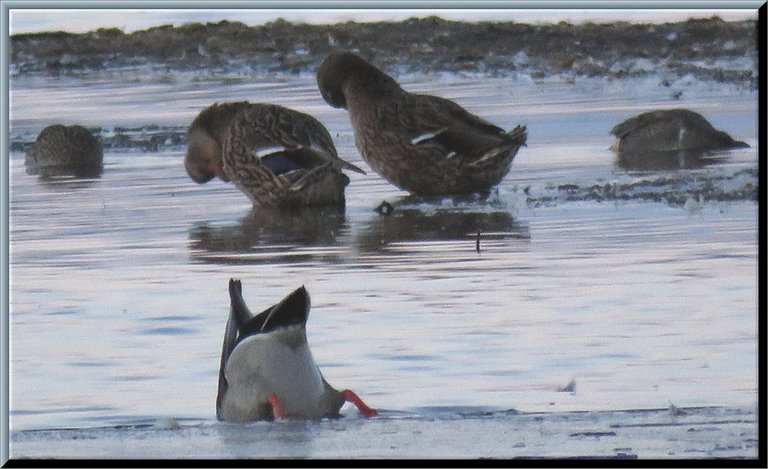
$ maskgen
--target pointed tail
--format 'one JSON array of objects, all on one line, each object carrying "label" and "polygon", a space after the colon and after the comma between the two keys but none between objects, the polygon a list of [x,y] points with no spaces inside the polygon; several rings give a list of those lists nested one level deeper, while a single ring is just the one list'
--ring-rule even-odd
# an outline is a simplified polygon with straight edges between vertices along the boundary
[{"label": "pointed tail", "polygon": [[517,144],[522,146],[526,145],[527,135],[527,130],[526,126],[522,125],[517,125],[514,129],[510,130],[506,135],[511,144],[513,142]]}]

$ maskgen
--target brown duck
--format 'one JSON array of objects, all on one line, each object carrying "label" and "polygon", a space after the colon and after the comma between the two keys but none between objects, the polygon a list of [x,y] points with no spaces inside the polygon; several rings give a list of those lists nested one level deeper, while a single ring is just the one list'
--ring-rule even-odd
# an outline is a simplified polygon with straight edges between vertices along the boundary
[{"label": "brown duck", "polygon": [[611,134],[616,135],[617,140],[611,148],[618,154],[633,154],[667,152],[701,152],[721,150],[750,146],[744,142],[735,140],[725,132],[715,129],[704,117],[697,113],[686,109],[670,109],[646,112],[628,119],[617,125],[611,130]]},{"label": "brown duck", "polygon": [[365,174],[363,170],[339,158],[331,137],[325,127],[312,116],[277,105],[242,102],[215,104],[205,109],[194,119],[187,132],[187,153],[184,161],[186,170],[191,179],[199,183],[204,183],[217,176],[224,181],[230,181],[250,198],[254,206],[278,207],[329,204],[344,205],[344,188],[350,180],[340,169],[348,169]]},{"label": "brown duck", "polygon": [[359,56],[348,52],[335,52],[326,57],[317,72],[317,82],[324,100],[333,107],[347,109],[354,132],[356,145],[365,161],[377,172],[393,184],[415,195],[435,195],[484,193],[500,182],[507,173],[520,147],[525,144],[527,136],[525,126],[519,126],[508,132],[470,113],[454,102],[437,96],[410,93],[402,89],[396,81]]},{"label": "brown duck", "polygon": [[64,126],[58,123],[47,127],[42,130],[34,143],[25,155],[25,167],[27,174],[37,174],[43,177],[59,176],[96,177],[101,174],[103,167],[103,151],[101,142],[87,129],[79,125]]}]

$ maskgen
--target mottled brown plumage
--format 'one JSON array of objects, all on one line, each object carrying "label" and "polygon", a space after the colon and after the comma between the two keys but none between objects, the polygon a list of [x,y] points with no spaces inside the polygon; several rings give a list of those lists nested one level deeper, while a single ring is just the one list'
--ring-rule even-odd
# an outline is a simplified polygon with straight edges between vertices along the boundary
[{"label": "mottled brown plumage", "polygon": [[339,158],[332,140],[324,126],[311,116],[276,105],[238,102],[213,105],[203,110],[192,123],[188,131],[188,150],[185,159],[185,167],[190,177],[198,183],[204,183],[216,176],[225,181],[230,181],[250,198],[254,206],[292,206],[330,204],[344,204],[344,190],[349,180],[340,169],[348,169],[364,173],[361,169]]},{"label": "mottled brown plumage", "polygon": [[28,151],[25,158],[25,167],[27,174],[37,174],[43,177],[61,176],[96,177],[101,174],[103,167],[103,152],[101,142],[85,128],[79,125],[67,126],[56,124],[47,127],[39,134],[35,142]]},{"label": "mottled brown plumage", "polygon": [[464,194],[488,191],[506,175],[519,148],[524,145],[527,137],[525,126],[519,126],[508,132],[470,113],[454,102],[440,97],[410,93],[402,89],[396,81],[357,55],[347,52],[336,52],[326,57],[317,72],[318,86],[325,101],[334,107],[347,109],[354,130],[356,145],[366,162],[383,177],[397,186],[416,195]]},{"label": "mottled brown plumage", "polygon": [[611,148],[619,154],[632,154],[662,152],[698,151],[703,152],[750,146],[744,142],[735,140],[725,132],[717,130],[700,114],[686,109],[672,109],[651,111],[643,113],[626,120],[613,128],[610,133],[617,137],[617,141]]}]

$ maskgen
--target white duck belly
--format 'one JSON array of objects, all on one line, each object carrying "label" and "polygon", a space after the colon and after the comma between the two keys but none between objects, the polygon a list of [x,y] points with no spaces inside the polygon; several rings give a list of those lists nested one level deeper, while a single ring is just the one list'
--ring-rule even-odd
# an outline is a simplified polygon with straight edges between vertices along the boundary
[{"label": "white duck belly", "polygon": [[293,326],[268,333],[247,337],[235,347],[226,365],[225,374],[229,387],[222,403],[222,414],[226,420],[246,421],[261,417],[268,396],[273,393],[277,396],[287,417],[318,418],[325,414],[321,402],[326,390],[322,377],[306,341],[303,327]]}]

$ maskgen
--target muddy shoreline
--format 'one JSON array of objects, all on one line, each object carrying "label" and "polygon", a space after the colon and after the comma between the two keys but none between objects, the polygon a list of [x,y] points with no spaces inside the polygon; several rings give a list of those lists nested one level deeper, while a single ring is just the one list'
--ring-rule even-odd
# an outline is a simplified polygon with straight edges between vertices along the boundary
[{"label": "muddy shoreline", "polygon": [[674,77],[692,76],[696,79],[741,85],[755,90],[757,83],[757,21],[728,22],[716,17],[664,24],[584,23],[531,24],[511,22],[458,22],[429,17],[398,22],[355,23],[350,22],[327,25],[294,24],[280,19],[263,25],[250,26],[234,21],[176,26],[167,25],[129,33],[116,29],[101,29],[81,34],[58,32],[13,35],[10,39],[10,76],[59,75],[98,75],[121,69],[139,68],[145,73],[199,72],[202,77],[241,74],[283,73],[288,74],[313,73],[326,54],[335,49],[355,50],[394,75],[413,73],[475,73],[499,76],[523,74],[535,80],[555,75],[619,78],[658,75]]}]

